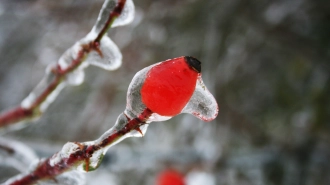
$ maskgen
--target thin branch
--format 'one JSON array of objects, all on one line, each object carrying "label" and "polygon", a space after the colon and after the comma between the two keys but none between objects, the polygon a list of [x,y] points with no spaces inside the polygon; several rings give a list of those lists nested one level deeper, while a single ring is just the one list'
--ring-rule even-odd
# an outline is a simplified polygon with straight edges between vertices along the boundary
[{"label": "thin branch", "polygon": [[32,119],[34,117],[33,114],[33,110],[29,109],[25,109],[20,106],[18,107],[3,113],[0,116],[0,127],[5,127],[11,124],[20,122],[24,120]]},{"label": "thin branch", "polygon": [[65,77],[80,66],[84,61],[87,57],[91,51],[96,51],[102,58],[103,54],[99,48],[101,43],[100,42],[103,37],[108,30],[111,26],[114,21],[121,13],[127,0],[118,0],[118,2],[114,9],[110,12],[109,16],[106,22],[99,33],[94,40],[82,46],[76,57],[66,69],[62,70],[59,64],[50,71],[55,75],[55,77],[52,82],[50,82],[43,92],[35,100],[30,107],[26,108],[19,106],[11,110],[4,112],[0,115],[0,128],[15,124],[24,121],[32,120],[37,117],[41,116],[42,112],[40,109],[41,104],[46,101],[48,97],[52,94],[65,78]]},{"label": "thin branch", "polygon": [[38,160],[38,158],[34,151],[32,149],[25,145],[20,142],[0,137],[0,150],[1,154],[0,158],[2,165],[9,166],[10,166],[21,172],[25,172],[28,165],[29,166],[31,162],[32,161]]},{"label": "thin branch", "polygon": [[14,154],[15,152],[15,150],[7,145],[4,145],[0,143],[0,150],[3,150],[9,154]]},{"label": "thin branch", "polygon": [[100,32],[97,37],[94,41],[94,43],[99,43],[101,39],[111,26],[115,19],[121,14],[123,9],[126,2],[126,0],[119,0],[116,7],[113,10],[110,14],[109,17],[106,22],[104,26]]},{"label": "thin branch", "polygon": [[[124,114],[122,114],[118,117],[117,122],[114,127],[113,127],[98,139],[94,141],[90,142],[80,143],[76,142],[72,143],[68,143],[65,145],[70,145],[71,150],[64,146],[62,150],[51,157],[41,162],[32,172],[28,174],[23,176],[19,176],[17,179],[13,179],[6,183],[6,185],[27,185],[34,184],[40,180],[55,179],[56,176],[68,171],[77,169],[81,166],[83,167],[82,170],[88,172],[96,169],[100,164],[102,160],[103,155],[110,146],[114,144],[121,139],[127,138],[123,136],[135,130],[141,133],[140,126],[146,124],[146,120],[150,117],[153,112],[147,108],[137,117],[138,118],[130,119]],[[91,166],[90,160],[93,158],[97,158],[97,162],[96,166]],[[73,151],[66,157],[62,157],[61,153],[62,154],[68,151]]]}]

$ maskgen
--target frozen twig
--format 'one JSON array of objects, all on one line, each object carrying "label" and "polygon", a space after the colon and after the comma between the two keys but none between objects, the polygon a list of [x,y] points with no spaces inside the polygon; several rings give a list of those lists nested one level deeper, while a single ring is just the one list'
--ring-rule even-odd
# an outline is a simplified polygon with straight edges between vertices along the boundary
[{"label": "frozen twig", "polygon": [[142,134],[140,127],[144,125],[152,113],[148,108],[137,118],[133,119],[129,119],[125,114],[121,114],[118,118],[115,126],[106,132],[98,139],[94,141],[80,143],[78,142],[69,142],[64,145],[61,151],[55,154],[51,157],[40,162],[35,169],[31,172],[25,175],[20,175],[9,180],[4,184],[9,185],[27,185],[34,184],[40,180],[53,179],[57,176],[65,172],[76,169],[80,171],[84,171],[86,172],[95,170],[99,166],[104,155],[108,148],[112,145],[130,136],[132,131],[138,132],[138,134]]},{"label": "frozen twig", "polygon": [[116,23],[119,25],[125,24],[131,20],[133,16],[127,16],[127,14],[131,15],[134,10],[134,6],[131,0],[127,3],[129,7],[125,6],[126,0],[118,0],[118,3],[114,0],[106,0],[100,13],[98,20],[90,33],[83,39],[67,50],[56,65],[51,65],[47,68],[45,77],[30,95],[23,101],[21,105],[13,109],[0,114],[0,128],[16,128],[23,124],[16,124],[28,121],[33,120],[41,116],[51,102],[53,102],[56,97],[66,84],[75,85],[82,83],[84,75],[83,69],[90,64],[96,65],[108,70],[112,70],[119,67],[122,58],[119,50],[115,44],[106,36],[107,31],[124,10],[126,17],[122,18],[124,23]]},{"label": "frozen twig", "polygon": [[162,121],[167,120],[181,113],[189,113],[202,120],[209,121],[213,120],[217,116],[218,108],[216,101],[204,85],[201,76],[200,62],[196,59],[192,57],[180,57],[152,65],[141,70],[135,75],[128,88],[126,108],[124,112],[118,117],[115,125],[96,140],[82,143],[76,142],[67,142],[60,151],[51,157],[40,162],[31,172],[9,179],[5,185],[26,185],[33,184],[41,180],[51,179],[55,179],[56,176],[68,171],[75,170],[86,172],[94,170],[100,166],[103,157],[109,147],[128,137],[141,137],[146,133],[149,123],[156,121]]},{"label": "frozen twig", "polygon": [[25,172],[28,166],[30,166],[31,162],[36,161],[38,161],[38,157],[32,149],[25,145],[20,142],[19,142],[5,138],[0,137],[0,154],[1,152],[0,159],[0,164],[6,166],[14,167],[17,170],[21,172]]},{"label": "frozen twig", "polygon": [[[128,88],[126,110],[118,117],[115,125],[96,140],[87,142],[67,142],[61,150],[49,158],[42,160],[29,171],[7,180],[4,185],[26,185],[39,183],[45,180],[53,180],[58,183],[58,176],[69,171],[73,174],[78,171],[87,172],[95,170],[101,163],[102,159],[109,147],[128,137],[142,137],[145,133],[150,122],[157,121],[164,121],[182,113],[189,113],[204,121],[210,121],[216,118],[218,111],[218,106],[215,99],[205,86],[201,77],[201,62],[191,56],[183,56],[154,64],[139,71],[134,77]],[[83,69],[90,64],[111,70],[120,66],[121,53],[106,34],[112,24],[122,25],[132,18],[128,12],[134,6],[132,0],[111,0],[106,0],[103,6],[97,22],[90,33],[65,52],[56,65],[47,68],[45,77],[41,82],[22,103],[19,107],[0,116],[0,128],[19,122],[37,117],[42,113],[55,98],[66,84],[75,85],[82,83],[84,74]],[[75,180],[69,174],[65,179]],[[78,178],[75,182],[79,184],[82,180]],[[118,17],[122,22],[115,22]],[[120,15],[124,15],[121,20]]]}]

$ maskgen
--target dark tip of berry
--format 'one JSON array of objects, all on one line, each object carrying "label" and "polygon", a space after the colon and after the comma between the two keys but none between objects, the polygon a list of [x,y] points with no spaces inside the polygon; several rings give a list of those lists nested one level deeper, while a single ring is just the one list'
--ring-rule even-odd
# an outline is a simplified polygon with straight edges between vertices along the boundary
[{"label": "dark tip of berry", "polygon": [[185,60],[188,64],[189,66],[193,68],[193,69],[199,73],[201,72],[201,62],[195,58],[190,56],[185,56]]}]

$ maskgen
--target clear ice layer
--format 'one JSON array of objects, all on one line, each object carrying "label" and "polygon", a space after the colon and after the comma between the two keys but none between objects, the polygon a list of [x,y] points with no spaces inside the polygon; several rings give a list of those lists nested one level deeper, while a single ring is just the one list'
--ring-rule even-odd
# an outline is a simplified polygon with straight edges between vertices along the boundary
[{"label": "clear ice layer", "polygon": [[[72,142],[67,142],[58,153],[54,154],[49,161],[49,164],[52,166],[58,165],[64,159],[68,159],[71,155],[80,150],[80,146],[86,146],[86,147],[99,145],[101,143],[110,136],[117,133],[117,132],[125,127],[129,120],[127,118],[124,114],[120,114],[114,126],[103,134],[100,138],[94,141],[83,142],[79,144]],[[86,161],[82,161],[74,168],[81,172],[86,172],[86,168],[88,171],[92,171],[99,167],[104,156],[108,149],[119,142],[128,137],[142,137],[141,133],[135,130],[123,135],[119,135],[116,139],[107,145],[94,151],[87,164]],[[143,134],[146,132],[148,125],[140,126],[140,128]],[[85,166],[88,165],[88,168]]]},{"label": "clear ice layer", "polygon": [[[86,185],[86,179],[85,174],[78,171],[69,171],[59,175],[52,179],[40,181],[38,181],[37,185]],[[22,174],[17,175],[9,179],[3,184],[1,185],[8,185],[12,184],[17,180],[18,180],[27,175],[27,174],[22,173]]]},{"label": "clear ice layer", "polygon": [[54,181],[54,179],[49,180],[45,181],[42,181],[38,182],[38,185],[86,185],[86,179],[85,174],[78,171],[68,171],[70,172],[66,172],[56,177],[56,181]]},{"label": "clear ice layer", "polygon": [[[106,35],[104,35],[101,40],[100,44],[100,48],[99,48],[102,53],[101,57],[97,52],[93,51],[90,53],[86,59],[86,62],[92,65],[93,65],[97,66],[106,70],[114,70],[118,69],[121,65],[122,57],[122,55],[119,49],[115,43]],[[87,35],[87,38],[90,34],[94,35],[92,31],[91,33]]]},{"label": "clear ice layer", "polygon": [[[143,102],[142,101],[140,92],[143,84],[145,80],[147,74],[150,69],[161,63],[157,63],[155,64],[147,67],[143,69],[136,73],[131,82],[128,88],[126,108],[124,112],[130,119],[133,119],[137,117],[147,108]],[[154,113],[145,121],[148,123],[156,121],[164,121],[169,119],[173,117],[166,116],[162,116],[156,113]]]},{"label": "clear ice layer", "polygon": [[67,74],[66,78],[66,82],[70,85],[75,86],[82,84],[84,81],[85,73],[83,69],[84,68],[79,68],[73,71],[68,74]]},{"label": "clear ice layer", "polygon": [[[202,79],[201,74],[199,74],[194,92],[189,101],[183,109],[181,113],[187,113],[191,114],[204,121],[211,121],[217,117],[218,111],[218,106],[216,101],[212,94],[208,90],[204,84]],[[129,86],[127,94],[127,100],[125,114],[131,119],[138,116],[148,107],[144,104],[141,99],[141,89],[145,80],[147,74],[150,69],[160,63],[155,64],[147,67],[143,69],[136,73]],[[172,118],[168,116],[163,116],[156,113],[153,113],[147,120],[147,122],[160,121],[164,121]]]},{"label": "clear ice layer", "polygon": [[[77,80],[83,82],[83,77],[82,73],[83,73],[82,69],[86,68],[90,64],[100,67],[107,70],[114,70],[120,67],[122,59],[122,55],[119,49],[115,43],[105,34],[101,39],[99,48],[102,54],[102,56],[97,52],[93,50],[88,55],[84,62],[76,69],[80,72],[69,74],[73,77],[67,77],[72,79],[77,78],[82,79],[82,80]],[[67,69],[77,57],[79,54],[79,52],[83,50],[83,45],[86,45],[93,41],[97,37],[97,33],[92,31],[85,37],[76,43],[63,54],[58,63],[63,71],[64,70]],[[71,81],[76,81],[74,80],[69,80],[68,83]],[[77,85],[75,82],[73,85]]]},{"label": "clear ice layer", "polygon": [[187,104],[182,111],[182,113],[189,113],[204,121],[211,121],[216,118],[216,117],[218,113],[218,106],[216,101],[212,94],[208,91],[207,87],[204,84],[200,75],[197,80],[195,91]]},{"label": "clear ice layer", "polygon": [[[141,90],[147,74],[150,69],[159,63],[154,64],[143,69],[136,74],[130,83],[127,94],[127,104],[124,113],[119,115],[115,124],[112,128],[105,132],[101,137],[94,141],[85,142],[79,144],[71,142],[66,143],[60,151],[51,157],[48,163],[52,166],[60,164],[64,161],[65,162],[69,158],[74,156],[73,154],[84,147],[87,149],[92,146],[96,148],[88,159],[75,159],[80,162],[75,166],[75,169],[81,172],[92,171],[98,168],[107,150],[114,145],[126,138],[131,137],[141,137],[145,135],[150,122],[155,121],[162,121],[172,118],[170,117],[162,116],[156,113],[152,113],[141,100]],[[212,94],[208,90],[202,81],[201,74],[199,74],[196,80],[195,89],[188,102],[181,113],[189,113],[204,121],[210,121],[216,118],[218,111],[218,106],[216,101]],[[135,130],[135,126],[139,126],[139,128]],[[130,125],[130,129],[126,128]]]},{"label": "clear ice layer", "polygon": [[[46,70],[45,76],[43,78],[40,82],[26,98],[22,101],[21,106],[22,108],[26,108],[27,109],[31,108],[37,99],[39,97],[45,92],[52,82],[56,81],[56,75],[54,75],[51,71],[52,65],[49,65]],[[40,111],[43,112],[47,109],[49,105],[53,102],[62,89],[64,88],[66,84],[62,82],[60,82],[56,87],[55,89],[51,91],[51,93],[40,105]]]},{"label": "clear ice layer", "polygon": [[[65,82],[61,82],[52,92],[40,106],[40,111],[45,111],[48,107],[50,103],[52,103],[62,89],[67,85],[79,85],[83,83],[85,74],[84,72],[84,68],[91,64],[102,68],[108,70],[114,70],[120,67],[122,59],[122,55],[119,49],[113,41],[105,34],[100,41],[100,45],[99,49],[102,55],[97,52],[93,50],[90,52],[86,58],[82,57],[84,61],[75,69],[67,74],[65,77]],[[65,51],[58,61],[58,64],[61,70],[65,70],[72,65],[83,50],[83,46],[88,44],[92,42],[97,36],[100,30],[104,25],[107,19],[109,14],[113,9],[118,1],[112,0],[107,0],[103,5],[103,6],[95,26],[89,34],[85,37],[76,43],[71,47]],[[27,109],[31,107],[37,99],[54,80],[57,77],[50,70],[55,66],[51,65],[46,69],[46,75],[33,91],[22,101],[21,106]],[[115,21],[112,26],[117,26],[127,24],[133,20],[134,14],[134,5],[132,0],[127,0],[122,13]]]},{"label": "clear ice layer", "polygon": [[39,160],[38,159],[38,158],[34,151],[32,149],[25,145],[20,142],[19,142],[5,138],[0,137],[0,145],[4,147],[2,148],[7,148],[7,152],[5,149],[2,153],[1,151],[0,160],[1,166],[8,166],[12,167],[21,172],[25,172],[28,167],[29,167],[31,162]]},{"label": "clear ice layer", "polygon": [[[99,33],[105,24],[108,18],[110,13],[115,7],[118,1],[119,0],[106,0],[102,7],[96,23],[93,28],[93,32]],[[135,12],[134,4],[132,0],[126,0],[126,2],[123,10],[120,16],[117,18],[116,19],[111,26],[112,27],[120,26],[128,24],[133,20]]]},{"label": "clear ice layer", "polygon": [[[143,84],[145,80],[147,72],[155,65],[151,65],[143,69],[136,73],[131,82],[128,88],[126,102],[126,108],[124,112],[130,119],[134,119],[146,109],[146,107],[142,101],[140,92]],[[159,63],[155,64],[156,65]]]},{"label": "clear ice layer", "polygon": [[62,147],[61,151],[53,155],[49,161],[49,163],[52,167],[53,166],[60,162],[62,159],[69,158],[69,156],[78,150],[79,150],[79,146],[76,144],[72,142],[68,142]]}]

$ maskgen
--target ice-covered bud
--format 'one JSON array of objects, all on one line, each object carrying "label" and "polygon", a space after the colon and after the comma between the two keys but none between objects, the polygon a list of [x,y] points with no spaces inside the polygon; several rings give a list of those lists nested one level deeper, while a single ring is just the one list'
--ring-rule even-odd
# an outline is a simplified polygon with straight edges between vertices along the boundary
[{"label": "ice-covered bud", "polygon": [[218,106],[212,94],[208,91],[201,78],[201,62],[195,58],[187,56],[184,56],[164,61],[145,68],[138,72],[134,77],[129,87],[127,95],[127,104],[125,114],[132,119],[139,116],[144,110],[149,109],[153,114],[146,119],[146,122],[169,120],[172,117],[181,113],[189,113],[205,121],[211,121],[217,116],[218,110]]}]

